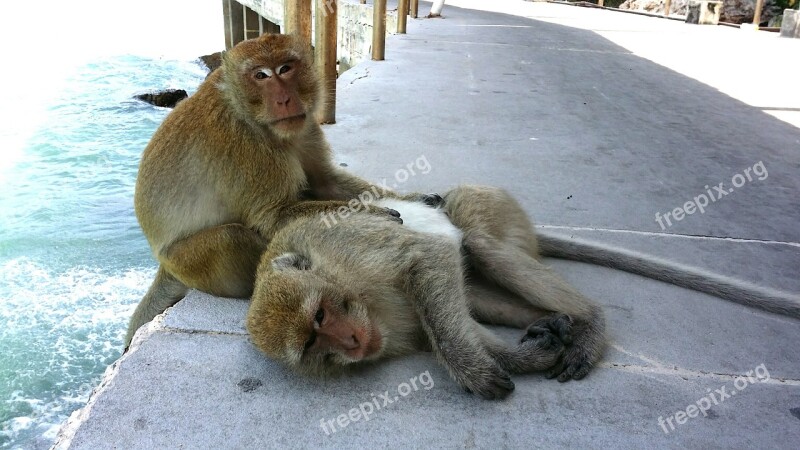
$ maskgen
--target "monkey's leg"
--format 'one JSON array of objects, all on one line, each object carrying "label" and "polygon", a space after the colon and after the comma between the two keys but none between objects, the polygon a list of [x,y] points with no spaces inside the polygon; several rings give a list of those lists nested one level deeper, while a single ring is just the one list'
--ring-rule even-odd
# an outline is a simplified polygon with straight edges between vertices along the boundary
[{"label": "monkey's leg", "polygon": [[[422,323],[422,327],[429,339],[434,353],[439,361],[446,367],[453,379],[466,389],[488,399],[505,398],[515,387],[508,375],[487,353],[480,337],[474,333],[474,320],[470,317],[465,295],[460,253],[452,245],[432,244],[423,248],[408,249],[409,253],[418,252],[423,255],[415,260],[406,273],[404,278],[405,288]],[[438,257],[434,259],[423,256],[434,254]]]},{"label": "monkey's leg", "polygon": [[468,300],[473,316],[479,322],[487,324],[507,326],[521,329],[525,329],[535,321],[551,314],[553,312],[533,307],[530,303],[516,295],[487,281],[479,274],[472,274],[468,277],[467,294]]},{"label": "monkey's leg", "polygon": [[[535,307],[550,311],[568,314],[574,320],[570,329],[555,327],[563,333],[559,337],[571,342],[560,364],[555,367],[548,376],[553,377],[557,376],[559,381],[583,378],[600,358],[604,349],[605,320],[601,309],[562,279],[548,267],[517,247],[509,245],[478,232],[469,232],[464,235],[463,244],[474,267],[483,276],[526,300]],[[537,326],[549,325],[550,318],[545,318],[533,324]]]},{"label": "monkey's leg", "polygon": [[267,245],[267,240],[254,231],[240,224],[226,224],[202,230],[188,237],[171,244],[158,258],[167,271],[187,286],[221,297],[245,298],[252,294],[256,272],[261,256]]},{"label": "monkey's leg", "polygon": [[160,266],[158,270],[154,281],[146,294],[137,306],[129,322],[128,330],[125,339],[125,349],[127,350],[135,333],[141,326],[150,321],[157,315],[176,303],[184,297],[188,289],[185,285],[166,272],[163,266]]},{"label": "monkey's leg", "polygon": [[200,231],[169,246],[160,256],[161,265],[151,287],[137,307],[130,321],[125,343],[126,349],[138,328],[160,314],[183,298],[190,287],[218,296],[243,298],[251,295],[254,283],[255,275],[261,254],[268,242],[255,232],[239,224],[227,224]]}]

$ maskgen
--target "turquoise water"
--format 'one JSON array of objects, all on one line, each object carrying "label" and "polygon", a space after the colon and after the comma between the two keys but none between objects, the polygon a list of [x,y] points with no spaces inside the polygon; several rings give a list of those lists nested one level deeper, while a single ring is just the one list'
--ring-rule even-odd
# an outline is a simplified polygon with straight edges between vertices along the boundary
[{"label": "turquoise water", "polygon": [[120,355],[127,319],[151,280],[156,268],[133,213],[133,191],[140,155],[148,140],[168,111],[131,99],[131,95],[154,87],[179,86],[194,90],[207,74],[196,62],[160,60],[126,56],[105,58],[76,67],[66,76],[57,96],[48,98],[30,130],[7,130],[0,138],[4,150],[0,179],[0,355],[0,449],[16,445],[38,446],[53,439],[59,423],[83,404],[106,367]]}]

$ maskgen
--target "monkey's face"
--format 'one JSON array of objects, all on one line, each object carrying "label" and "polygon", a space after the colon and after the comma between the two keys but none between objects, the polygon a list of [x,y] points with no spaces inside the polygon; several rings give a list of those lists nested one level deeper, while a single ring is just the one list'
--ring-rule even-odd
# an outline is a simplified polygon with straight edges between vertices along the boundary
[{"label": "monkey's face", "polygon": [[234,107],[248,119],[268,128],[278,135],[285,138],[291,137],[305,127],[307,120],[313,120],[320,86],[314,71],[308,49],[296,37],[288,35],[264,35],[258,38],[242,42],[225,54],[223,65],[223,90]]},{"label": "monkey's face", "polygon": [[257,282],[248,316],[247,326],[256,346],[269,356],[303,372],[320,374],[334,373],[351,364],[380,358],[383,348],[382,332],[370,317],[368,309],[357,293],[352,292],[345,287],[326,280],[314,272],[307,258],[294,254],[284,254],[272,260],[272,272]]}]

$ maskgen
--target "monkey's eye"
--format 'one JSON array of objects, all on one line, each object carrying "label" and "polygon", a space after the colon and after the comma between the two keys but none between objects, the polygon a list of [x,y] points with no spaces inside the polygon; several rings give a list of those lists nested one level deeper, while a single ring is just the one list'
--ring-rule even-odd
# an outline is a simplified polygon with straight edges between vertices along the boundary
[{"label": "monkey's eye", "polygon": [[256,72],[255,77],[257,79],[261,80],[266,79],[271,77],[271,73],[272,72],[267,69],[263,69]]},{"label": "monkey's eye", "polygon": [[279,75],[282,75],[290,71],[292,67],[290,65],[286,64],[282,65],[277,69]]},{"label": "monkey's eye", "polygon": [[322,323],[324,319],[325,313],[324,309],[320,308],[316,313],[314,319],[317,326],[321,326]]}]

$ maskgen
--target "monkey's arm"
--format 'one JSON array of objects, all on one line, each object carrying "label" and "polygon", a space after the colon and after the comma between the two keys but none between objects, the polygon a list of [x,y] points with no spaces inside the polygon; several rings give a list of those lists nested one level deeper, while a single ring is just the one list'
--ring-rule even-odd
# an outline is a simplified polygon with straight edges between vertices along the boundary
[{"label": "monkey's arm", "polygon": [[514,385],[505,371],[489,356],[480,338],[475,332],[466,299],[461,259],[458,249],[447,242],[445,246],[440,242],[418,249],[410,249],[409,253],[416,251],[437,255],[436,259],[424,258],[415,258],[403,277],[406,291],[419,318],[436,357],[447,369],[453,379],[469,391],[488,399],[497,399],[504,398],[514,389]]},{"label": "monkey's arm", "polygon": [[279,230],[286,226],[286,224],[297,219],[316,216],[319,221],[329,227],[345,219],[352,214],[360,212],[365,212],[378,215],[401,224],[400,213],[392,209],[378,206],[366,205],[354,200],[347,201],[337,200],[309,200],[290,204],[277,209],[268,209],[254,219],[255,227],[262,236],[272,236]]}]

